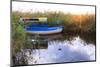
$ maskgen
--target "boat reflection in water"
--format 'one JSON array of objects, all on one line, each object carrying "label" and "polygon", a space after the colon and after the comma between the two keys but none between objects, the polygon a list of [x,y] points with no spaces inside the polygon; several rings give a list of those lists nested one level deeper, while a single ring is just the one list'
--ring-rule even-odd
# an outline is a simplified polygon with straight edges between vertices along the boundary
[{"label": "boat reflection in water", "polygon": [[[84,40],[78,35],[74,36],[72,35],[68,35],[67,37],[67,34],[61,35],[63,34],[58,34],[54,35],[28,35],[27,38],[27,44],[25,44],[29,47],[25,47],[27,48],[21,50],[21,52],[17,53],[16,58],[17,62],[16,65],[26,65],[39,64],[54,63],[72,62],[87,61],[93,61],[97,60],[95,58],[95,43],[88,42],[88,43]],[[24,59],[24,63],[23,64],[22,58]]]}]

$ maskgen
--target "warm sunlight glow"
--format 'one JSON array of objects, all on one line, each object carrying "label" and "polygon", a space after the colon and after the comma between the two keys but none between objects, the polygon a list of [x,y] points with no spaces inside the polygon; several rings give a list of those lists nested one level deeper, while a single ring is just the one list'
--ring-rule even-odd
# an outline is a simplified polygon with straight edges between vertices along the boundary
[{"label": "warm sunlight glow", "polygon": [[83,19],[82,18],[81,15],[74,15],[73,17],[72,15],[72,20],[74,20],[76,22],[81,22],[79,21]]}]

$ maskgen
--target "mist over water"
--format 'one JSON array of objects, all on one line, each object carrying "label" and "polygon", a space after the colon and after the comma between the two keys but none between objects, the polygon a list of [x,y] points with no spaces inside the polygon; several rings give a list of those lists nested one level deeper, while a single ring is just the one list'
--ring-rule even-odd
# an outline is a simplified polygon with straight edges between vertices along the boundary
[{"label": "mist over water", "polygon": [[30,52],[30,50],[29,49],[25,49],[24,52],[25,53],[28,64],[38,64],[53,63],[57,63],[68,62],[72,62],[87,61],[91,61],[95,60],[95,48],[94,44],[88,43],[88,44],[85,42],[78,36],[79,37],[75,37],[71,40],[66,40],[62,41],[56,40],[52,41],[48,41],[48,47],[44,49],[35,49],[31,51],[31,55]]}]

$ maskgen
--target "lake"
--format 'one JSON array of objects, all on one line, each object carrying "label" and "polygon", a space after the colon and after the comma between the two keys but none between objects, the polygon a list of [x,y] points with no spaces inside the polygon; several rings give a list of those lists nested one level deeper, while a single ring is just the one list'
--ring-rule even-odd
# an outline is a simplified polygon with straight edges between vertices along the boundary
[{"label": "lake", "polygon": [[77,62],[81,61],[79,62],[88,61],[93,61],[97,60],[95,58],[95,54],[96,38],[94,37],[97,37],[93,34],[62,34],[46,35],[33,35],[27,34],[26,40],[24,46],[25,44],[25,48],[21,49],[16,55],[15,59],[14,60],[14,65],[27,65],[42,64],[57,63],[72,62]]}]

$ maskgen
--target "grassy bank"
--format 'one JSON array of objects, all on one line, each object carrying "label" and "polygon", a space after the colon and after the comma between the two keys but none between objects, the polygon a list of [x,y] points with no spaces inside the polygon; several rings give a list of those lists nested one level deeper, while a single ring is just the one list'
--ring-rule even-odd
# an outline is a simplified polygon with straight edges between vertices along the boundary
[{"label": "grassy bank", "polygon": [[[87,14],[75,15],[67,13],[68,14],[66,14],[62,12],[44,12],[46,13],[38,12],[34,13],[28,12],[22,12],[14,11],[16,12],[12,12],[12,23],[18,24],[19,20],[19,18],[20,16],[28,18],[39,17],[47,17],[48,19],[48,20],[47,24],[52,25],[58,25],[56,24],[60,25],[58,24],[63,25],[64,25],[65,29],[64,27],[65,32],[70,31],[77,31],[81,29],[81,31],[86,32],[95,32],[95,15],[93,14]],[[60,22],[62,23],[59,23]]]}]

